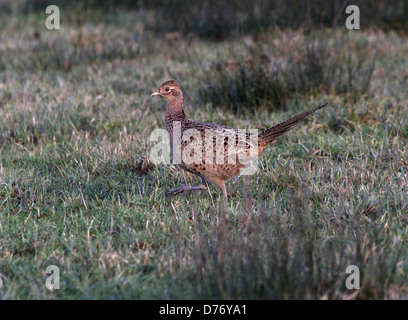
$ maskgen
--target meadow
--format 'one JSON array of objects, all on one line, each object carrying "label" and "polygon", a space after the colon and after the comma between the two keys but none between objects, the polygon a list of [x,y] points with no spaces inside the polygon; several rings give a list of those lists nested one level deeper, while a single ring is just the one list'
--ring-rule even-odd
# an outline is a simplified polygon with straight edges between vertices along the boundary
[{"label": "meadow", "polygon": [[[311,27],[302,24],[292,29],[275,21],[275,25],[258,24],[256,30],[230,26],[231,19],[206,20],[203,24],[191,24],[195,15],[183,25],[155,24],[161,13],[150,7],[136,9],[83,7],[79,9],[61,9],[61,30],[46,30],[44,10],[24,7],[24,1],[0,3],[0,299],[408,299],[408,45],[406,29],[362,24],[361,30],[348,30],[343,25]],[[153,163],[148,155],[154,143],[148,140],[153,129],[164,128],[165,102],[149,96],[162,82],[171,78],[176,78],[184,89],[185,113],[195,120],[213,122],[236,128],[263,129],[327,102],[329,106],[277,140],[261,157],[257,174],[228,183],[229,199],[225,204],[218,189],[212,186],[209,191],[165,197],[166,192],[180,185],[198,183],[198,178],[171,165]],[[49,265],[60,267],[60,289],[49,290],[45,285]],[[346,289],[348,265],[357,265],[360,271],[360,289]]]}]

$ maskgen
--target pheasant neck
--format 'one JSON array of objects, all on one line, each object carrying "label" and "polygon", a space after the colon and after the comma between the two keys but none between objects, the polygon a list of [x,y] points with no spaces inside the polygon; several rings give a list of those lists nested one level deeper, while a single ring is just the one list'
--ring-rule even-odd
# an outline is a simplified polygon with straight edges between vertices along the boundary
[{"label": "pheasant neck", "polygon": [[166,119],[177,119],[184,118],[186,117],[184,112],[183,105],[183,98],[181,95],[180,97],[168,103],[166,110]]}]

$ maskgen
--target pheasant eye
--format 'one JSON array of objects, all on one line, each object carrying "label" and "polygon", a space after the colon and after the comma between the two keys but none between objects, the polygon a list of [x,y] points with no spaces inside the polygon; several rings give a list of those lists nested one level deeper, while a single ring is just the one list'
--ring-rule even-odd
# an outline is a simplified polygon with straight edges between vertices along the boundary
[{"label": "pheasant eye", "polygon": [[172,90],[168,87],[166,87],[165,90],[166,92],[170,92]]}]

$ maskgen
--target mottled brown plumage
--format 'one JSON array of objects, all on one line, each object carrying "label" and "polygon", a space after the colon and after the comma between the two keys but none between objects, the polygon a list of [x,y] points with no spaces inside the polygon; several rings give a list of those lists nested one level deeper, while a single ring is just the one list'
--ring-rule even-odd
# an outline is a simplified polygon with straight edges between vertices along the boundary
[{"label": "mottled brown plumage", "polygon": [[[227,197],[225,181],[242,174],[243,170],[249,167],[251,159],[255,159],[261,156],[267,146],[278,137],[291,129],[298,123],[318,110],[326,106],[326,104],[294,117],[253,136],[248,133],[216,124],[195,121],[186,117],[183,107],[183,94],[176,80],[167,80],[151,96],[159,96],[168,101],[165,117],[166,128],[170,136],[170,149],[174,159],[174,151],[180,150],[181,157],[178,166],[183,169],[198,175],[201,179],[201,184],[195,187],[189,186],[182,186],[167,193],[166,195],[173,195],[187,191],[198,190],[207,190],[209,181],[220,187],[225,198]],[[178,137],[181,132],[181,139]]]}]

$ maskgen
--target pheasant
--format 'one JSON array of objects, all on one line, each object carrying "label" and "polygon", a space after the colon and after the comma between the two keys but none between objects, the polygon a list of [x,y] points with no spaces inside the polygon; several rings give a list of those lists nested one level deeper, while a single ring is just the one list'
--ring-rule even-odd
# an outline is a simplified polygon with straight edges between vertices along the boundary
[{"label": "pheasant", "polygon": [[212,123],[200,122],[190,119],[185,115],[183,105],[183,93],[176,80],[171,79],[163,83],[151,96],[158,96],[168,101],[165,117],[165,123],[170,139],[170,150],[173,157],[173,162],[179,167],[200,177],[201,181],[200,186],[181,186],[168,192],[166,196],[175,195],[183,192],[208,189],[208,181],[220,188],[224,197],[228,196],[225,182],[230,179],[242,174],[251,166],[251,160],[258,159],[266,148],[270,144],[278,137],[290,130],[302,120],[308,117],[318,110],[326,107],[327,103],[314,109],[289,119],[262,132],[254,134]]}]

